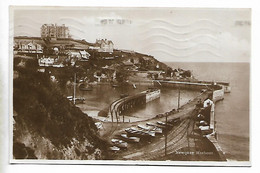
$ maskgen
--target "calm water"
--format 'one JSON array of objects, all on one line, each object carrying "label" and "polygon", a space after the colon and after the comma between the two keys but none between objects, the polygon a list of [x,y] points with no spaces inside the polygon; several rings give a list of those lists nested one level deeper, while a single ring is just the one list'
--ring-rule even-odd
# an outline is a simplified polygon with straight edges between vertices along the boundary
[{"label": "calm water", "polygon": [[[77,91],[77,96],[85,97],[85,103],[77,105],[81,110],[91,116],[97,116],[98,112],[103,109],[107,108],[112,102],[120,98],[120,94],[126,93],[130,95],[146,90],[150,86],[144,86],[137,84],[137,90],[130,86],[122,88],[114,88],[109,85],[98,85],[93,88],[93,91]],[[160,98],[148,103],[144,106],[140,106],[133,111],[125,114],[126,116],[131,117],[136,120],[141,120],[153,117],[157,114],[172,110],[173,108],[177,109],[178,99],[177,101],[178,94],[177,90],[167,88],[163,88],[161,91],[161,96]],[[182,105],[186,103],[190,100],[197,96],[199,92],[185,90],[181,90],[180,93],[181,96],[180,103]]]},{"label": "calm water", "polygon": [[[226,155],[227,159],[232,160],[249,160],[249,75],[250,67],[248,63],[166,63],[173,68],[180,68],[192,70],[193,74],[197,79],[211,81],[221,81],[230,82],[231,88],[231,93],[225,94],[225,99],[217,103],[216,108],[216,115],[218,138],[219,143]],[[142,86],[137,84],[137,89],[133,89],[133,87],[119,88],[114,88],[108,85],[98,85],[91,91],[77,91],[77,96],[82,96],[86,98],[85,104],[80,104],[78,105],[82,111],[92,116],[96,116],[99,111],[106,108],[114,101],[120,97],[120,94],[127,93],[130,95],[147,89],[147,86]],[[129,113],[129,116],[139,119],[145,119],[170,110],[177,107],[177,101],[178,91],[176,90],[166,88],[161,90],[161,95],[160,99],[151,102],[146,105],[135,110],[135,112]],[[199,92],[181,90],[181,104],[185,104],[190,99],[194,98]]]},{"label": "calm water", "polygon": [[201,80],[218,81],[223,81],[230,82],[231,88],[231,93],[225,94],[225,99],[221,101],[216,104],[216,116],[218,137],[218,141],[223,150],[226,154],[227,159],[232,160],[249,160],[249,93],[250,63],[166,63],[170,66],[176,68],[178,67],[186,69],[191,69],[195,77]]}]

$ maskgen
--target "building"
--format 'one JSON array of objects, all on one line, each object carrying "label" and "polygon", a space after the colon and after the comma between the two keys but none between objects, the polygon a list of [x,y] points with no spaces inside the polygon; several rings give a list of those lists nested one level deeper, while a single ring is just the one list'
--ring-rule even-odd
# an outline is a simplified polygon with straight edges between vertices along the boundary
[{"label": "building", "polygon": [[125,71],[126,70],[137,71],[138,67],[134,65],[135,64],[130,61],[124,61],[122,62],[124,66]]},{"label": "building", "polygon": [[39,66],[43,67],[44,66],[48,66],[46,67],[53,66],[54,65],[55,59],[53,58],[47,57],[49,58],[45,58],[41,57],[43,58],[38,59],[38,62]]},{"label": "building", "polygon": [[81,51],[75,50],[71,50],[66,54],[71,58],[75,58],[77,60],[86,60],[84,61],[89,60],[90,54],[84,50],[79,50]]},{"label": "building", "polygon": [[58,38],[70,38],[69,29],[69,28],[64,25],[66,24],[64,24],[60,26],[59,26],[56,24],[44,24],[43,26],[42,24],[41,31],[41,37],[44,38],[50,38],[52,40],[56,40]]},{"label": "building", "polygon": [[20,42],[16,42],[15,44],[17,48],[17,51],[23,53],[43,53],[43,50],[41,45],[33,41],[18,41]]},{"label": "building", "polygon": [[81,59],[86,60],[88,60],[90,56],[90,54],[84,50],[83,51],[79,51],[80,55],[81,55]]},{"label": "building", "polygon": [[57,67],[59,68],[64,67],[63,60],[64,59],[60,59],[59,55],[57,58],[51,57],[42,57],[38,59],[38,65],[41,67]]},{"label": "building", "polygon": [[96,46],[94,47],[99,47],[98,51],[101,52],[111,52],[109,53],[113,52],[114,46],[113,42],[111,40],[103,39],[97,39],[95,44]]}]

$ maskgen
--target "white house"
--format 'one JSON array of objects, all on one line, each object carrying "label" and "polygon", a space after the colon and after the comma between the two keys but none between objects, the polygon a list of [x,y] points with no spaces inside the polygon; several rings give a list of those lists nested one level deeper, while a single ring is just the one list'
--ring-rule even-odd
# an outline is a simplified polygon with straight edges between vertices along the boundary
[{"label": "white house", "polygon": [[39,66],[53,66],[55,60],[53,59],[55,58],[51,58],[50,57],[46,58],[42,58],[38,59],[38,62]]},{"label": "white house", "polygon": [[101,52],[113,52],[114,46],[113,42],[111,40],[103,39],[98,39],[96,40],[96,44],[99,48],[98,51]]},{"label": "white house", "polygon": [[79,51],[80,54],[82,59],[87,60],[89,59],[90,55],[89,53],[84,50],[83,51]]},{"label": "white house", "polygon": [[43,53],[42,46],[33,41],[22,41],[18,43],[16,43],[18,46],[18,52],[31,53]]},{"label": "white house", "polygon": [[82,51],[75,51],[77,50],[74,51],[70,50],[68,54],[71,58],[81,59],[88,60],[90,56],[90,54],[84,50]]},{"label": "white house", "polygon": [[77,59],[81,58],[81,55],[79,51],[72,51],[70,50],[68,54],[71,58],[77,58]]}]

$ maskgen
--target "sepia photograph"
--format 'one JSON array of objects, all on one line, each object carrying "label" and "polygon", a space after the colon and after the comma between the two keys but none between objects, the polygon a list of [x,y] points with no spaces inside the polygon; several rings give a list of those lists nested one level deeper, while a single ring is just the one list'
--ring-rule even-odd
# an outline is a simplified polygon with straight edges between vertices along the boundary
[{"label": "sepia photograph", "polygon": [[41,163],[116,164],[163,165],[187,165],[198,164],[234,166],[250,166],[250,70],[251,48],[251,8],[196,8],[150,7],[116,7],[10,6],[9,40],[11,69],[10,83],[11,89],[10,126],[10,158],[12,163]]}]

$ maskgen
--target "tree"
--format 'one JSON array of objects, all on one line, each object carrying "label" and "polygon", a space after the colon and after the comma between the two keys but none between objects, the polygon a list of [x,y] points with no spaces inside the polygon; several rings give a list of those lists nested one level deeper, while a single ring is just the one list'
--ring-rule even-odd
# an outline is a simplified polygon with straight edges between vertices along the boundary
[{"label": "tree", "polygon": [[184,71],[182,75],[184,77],[191,77],[191,71],[189,70],[185,71]]},{"label": "tree", "polygon": [[121,71],[117,71],[116,74],[116,80],[120,83],[125,82],[126,81],[128,76],[126,71],[124,70],[119,70]]}]

